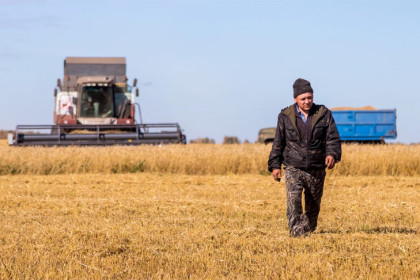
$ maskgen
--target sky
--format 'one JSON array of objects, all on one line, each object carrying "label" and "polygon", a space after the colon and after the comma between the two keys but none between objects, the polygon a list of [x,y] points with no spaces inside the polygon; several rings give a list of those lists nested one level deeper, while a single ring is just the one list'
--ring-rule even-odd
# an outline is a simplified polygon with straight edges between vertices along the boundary
[{"label": "sky", "polygon": [[144,123],[178,122],[189,140],[208,136],[220,143],[224,136],[237,136],[241,140],[255,141],[260,128],[275,126],[279,110],[293,103],[293,82],[298,78],[309,79],[314,90],[314,102],[329,107],[360,107],[369,105],[381,109],[397,109],[397,143],[420,143],[420,117],[418,104],[420,71],[420,1],[359,1],[317,1],[183,0],[125,1],[103,0],[66,1],[40,0],[0,0],[0,78],[1,84],[0,129],[14,129],[17,124],[53,124],[54,97],[53,92],[58,78],[63,78],[63,62],[66,56],[126,56],[129,81],[138,78],[140,95],[136,100],[141,106]]}]

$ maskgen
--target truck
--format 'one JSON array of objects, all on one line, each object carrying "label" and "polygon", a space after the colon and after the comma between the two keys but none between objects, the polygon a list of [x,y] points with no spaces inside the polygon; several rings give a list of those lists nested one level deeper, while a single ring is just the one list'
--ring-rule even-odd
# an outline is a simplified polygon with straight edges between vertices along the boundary
[{"label": "truck", "polygon": [[385,143],[385,140],[396,139],[397,135],[396,122],[396,109],[383,109],[379,110],[369,106],[357,108],[347,107],[339,107],[331,109],[340,135],[341,141],[347,142],[370,143]]},{"label": "truck", "polygon": [[[178,123],[154,123],[146,124],[142,122],[140,107],[133,97],[140,95],[137,86],[137,79],[134,79],[132,85],[128,83],[126,72],[126,57],[66,57],[64,61],[64,76],[62,82],[59,78],[54,93],[55,102],[54,111],[54,125],[18,125],[13,133],[8,135],[9,145],[22,146],[40,145],[47,146],[90,145],[130,145],[149,144],[186,143],[186,138]],[[136,115],[140,122],[136,124]]]},{"label": "truck", "polygon": [[[385,140],[396,139],[397,135],[396,122],[396,109],[379,109],[369,106],[363,107],[337,107],[331,109],[342,142],[365,143],[385,143]],[[258,138],[257,142],[267,144],[273,142],[276,128],[274,127],[268,127],[260,130],[258,134]]]},{"label": "truck", "polygon": [[259,130],[257,143],[261,143],[268,144],[273,142],[274,140],[275,133],[276,129],[276,127],[266,127],[268,128],[263,128]]}]

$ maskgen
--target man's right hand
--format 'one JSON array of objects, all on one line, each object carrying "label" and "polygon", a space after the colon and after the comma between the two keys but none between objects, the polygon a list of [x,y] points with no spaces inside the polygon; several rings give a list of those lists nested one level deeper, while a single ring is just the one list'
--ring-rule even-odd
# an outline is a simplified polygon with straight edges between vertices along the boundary
[{"label": "man's right hand", "polygon": [[273,169],[272,173],[273,179],[279,182],[280,182],[281,178],[281,169]]}]

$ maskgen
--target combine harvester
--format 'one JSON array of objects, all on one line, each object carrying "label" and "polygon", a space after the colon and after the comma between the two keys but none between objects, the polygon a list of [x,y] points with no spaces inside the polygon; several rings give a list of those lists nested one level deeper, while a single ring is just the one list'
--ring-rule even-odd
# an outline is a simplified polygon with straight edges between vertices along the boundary
[{"label": "combine harvester", "polygon": [[[67,57],[64,62],[64,75],[63,84],[58,78],[57,87],[54,91],[55,100],[54,125],[18,125],[15,132],[8,135],[9,145],[22,146],[40,145],[45,146],[94,145],[130,145],[151,144],[186,143],[186,139],[178,123],[165,123],[143,124],[141,120],[140,106],[134,102],[134,95],[131,90],[135,88],[135,93],[138,97],[137,79],[134,79],[132,87],[127,84],[126,67],[126,59],[122,57]],[[140,124],[135,124],[135,105],[137,105]]]}]

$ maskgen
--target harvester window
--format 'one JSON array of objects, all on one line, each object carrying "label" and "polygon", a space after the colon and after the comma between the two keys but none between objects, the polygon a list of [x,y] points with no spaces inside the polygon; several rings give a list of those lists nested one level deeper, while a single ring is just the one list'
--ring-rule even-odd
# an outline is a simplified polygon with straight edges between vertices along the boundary
[{"label": "harvester window", "polygon": [[113,117],[113,102],[112,91],[110,87],[104,86],[85,86],[82,88],[81,105],[81,117],[94,117],[98,118],[103,117]]},{"label": "harvester window", "polygon": [[121,105],[127,98],[125,95],[125,89],[121,87],[115,86],[114,87],[114,99],[115,113],[115,117],[118,117],[118,109]]},{"label": "harvester window", "polygon": [[131,114],[130,110],[131,106],[131,102],[129,98],[127,96],[126,89],[127,88],[118,86],[113,86],[114,92],[114,99],[115,117],[120,118],[129,118]]}]

